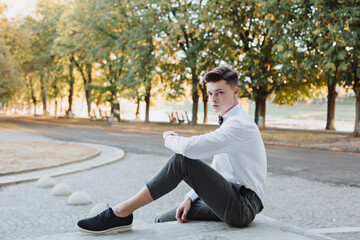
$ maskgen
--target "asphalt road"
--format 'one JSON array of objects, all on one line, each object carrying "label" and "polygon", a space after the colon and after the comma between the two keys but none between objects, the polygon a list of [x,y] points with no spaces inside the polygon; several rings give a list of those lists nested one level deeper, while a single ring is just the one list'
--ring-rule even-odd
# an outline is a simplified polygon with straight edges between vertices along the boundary
[{"label": "asphalt road", "polygon": [[[278,175],[296,176],[304,179],[309,180],[348,186],[360,187],[360,154],[354,153],[337,152],[324,150],[297,148],[293,148],[284,146],[266,145],[266,149],[268,158],[268,171],[273,174]],[[13,131],[26,132],[46,137],[64,141],[68,141],[94,143],[109,145],[121,148],[126,152],[155,155],[154,156],[170,156],[172,152],[164,147],[162,137],[162,133],[143,133],[137,130],[131,131],[123,131],[120,126],[116,128],[108,127],[84,126],[78,126],[65,123],[56,124],[42,120],[31,120],[24,118],[8,118],[0,117],[0,125],[5,126]],[[212,159],[204,159],[208,162]],[[154,157],[155,162],[157,157]]]}]

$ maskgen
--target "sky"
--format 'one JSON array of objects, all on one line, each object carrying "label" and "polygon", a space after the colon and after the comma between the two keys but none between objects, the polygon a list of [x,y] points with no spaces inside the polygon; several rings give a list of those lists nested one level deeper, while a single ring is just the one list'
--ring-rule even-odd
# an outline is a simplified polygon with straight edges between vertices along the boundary
[{"label": "sky", "polygon": [[31,13],[35,6],[36,0],[1,0],[1,2],[3,2],[7,4],[8,5],[8,9],[6,15],[6,16],[10,18],[15,17],[19,15],[27,15]]}]

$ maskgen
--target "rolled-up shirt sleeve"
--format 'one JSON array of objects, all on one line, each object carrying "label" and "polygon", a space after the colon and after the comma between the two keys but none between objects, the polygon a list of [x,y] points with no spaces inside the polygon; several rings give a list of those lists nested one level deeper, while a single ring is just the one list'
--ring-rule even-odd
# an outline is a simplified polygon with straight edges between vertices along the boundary
[{"label": "rolled-up shirt sleeve", "polygon": [[217,154],[223,153],[227,153],[232,152],[237,150],[237,146],[241,141],[242,133],[242,129],[241,124],[236,124],[235,128],[233,123],[231,127],[227,127],[225,123],[222,127],[212,132],[200,135],[189,137],[176,136],[170,135],[166,138],[165,142],[165,146],[174,152],[182,155],[192,159],[198,159],[213,156]]}]

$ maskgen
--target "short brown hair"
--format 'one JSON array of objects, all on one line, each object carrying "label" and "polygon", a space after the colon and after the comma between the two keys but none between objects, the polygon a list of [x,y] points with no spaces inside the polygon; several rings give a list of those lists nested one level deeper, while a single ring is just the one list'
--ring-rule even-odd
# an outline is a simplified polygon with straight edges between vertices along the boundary
[{"label": "short brown hair", "polygon": [[238,76],[237,72],[230,68],[225,66],[220,66],[215,68],[209,72],[205,74],[204,79],[205,82],[217,82],[221,80],[225,80],[227,84],[231,86],[232,88],[237,87],[239,82],[238,80]]}]

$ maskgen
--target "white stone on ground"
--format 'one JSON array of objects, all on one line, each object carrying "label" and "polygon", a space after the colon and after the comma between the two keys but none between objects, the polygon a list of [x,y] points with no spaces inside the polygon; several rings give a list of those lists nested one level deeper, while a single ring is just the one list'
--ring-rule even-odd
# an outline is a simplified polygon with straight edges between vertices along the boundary
[{"label": "white stone on ground", "polygon": [[103,211],[107,209],[107,203],[106,203],[103,202],[99,203],[92,207],[88,215],[88,217],[92,217],[95,216]]},{"label": "white stone on ground", "polygon": [[72,191],[72,190],[69,185],[68,185],[64,183],[59,183],[57,184],[53,187],[53,188],[51,192],[52,195],[59,196],[66,196],[71,195]]},{"label": "white stone on ground", "polygon": [[48,188],[53,187],[56,183],[56,181],[50,176],[43,176],[39,178],[36,184],[37,184],[37,187],[44,188]]},{"label": "white stone on ground", "polygon": [[85,192],[81,191],[76,191],[78,192],[74,192],[68,199],[67,204],[72,205],[86,205],[91,203],[92,201],[90,196]]}]

